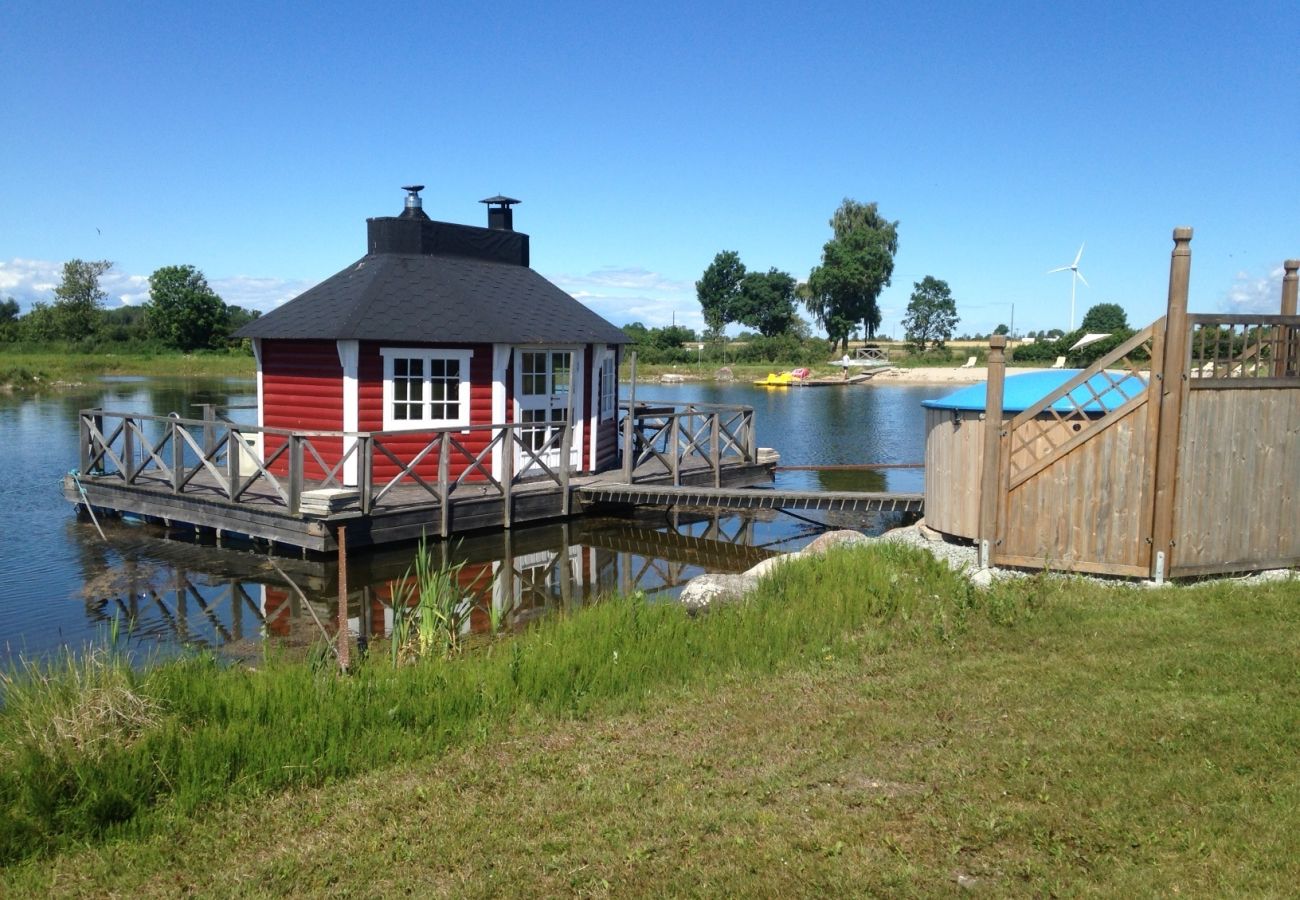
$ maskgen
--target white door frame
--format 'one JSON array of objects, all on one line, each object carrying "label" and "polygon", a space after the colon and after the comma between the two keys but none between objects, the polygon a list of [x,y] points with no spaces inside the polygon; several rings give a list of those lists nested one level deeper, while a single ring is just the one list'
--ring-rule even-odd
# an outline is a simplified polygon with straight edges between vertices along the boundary
[{"label": "white door frame", "polygon": [[[574,431],[568,465],[572,469],[581,469],[586,428],[583,406],[585,397],[584,372],[584,345],[547,345],[543,346],[515,346],[514,351],[513,404],[512,421],[518,423],[524,420],[524,411],[548,410],[547,421],[562,421],[571,404]],[[525,354],[546,353],[546,367],[547,393],[525,395],[523,389],[524,360]],[[553,356],[556,352],[570,354],[569,396],[554,390]],[[516,452],[516,472],[522,474],[533,462],[520,448]],[[559,455],[557,449],[542,456],[548,466],[558,467]]]}]

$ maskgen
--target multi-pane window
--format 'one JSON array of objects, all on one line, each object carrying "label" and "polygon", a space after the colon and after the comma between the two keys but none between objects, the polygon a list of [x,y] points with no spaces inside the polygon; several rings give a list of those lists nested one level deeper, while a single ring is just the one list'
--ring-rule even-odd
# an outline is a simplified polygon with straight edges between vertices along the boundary
[{"label": "multi-pane window", "polygon": [[598,394],[599,402],[600,420],[605,421],[615,416],[616,377],[616,360],[614,352],[611,350],[606,353],[602,361],[599,376]]},{"label": "multi-pane window", "polygon": [[384,361],[384,429],[464,426],[469,424],[469,367],[470,351],[385,348],[380,351]]}]

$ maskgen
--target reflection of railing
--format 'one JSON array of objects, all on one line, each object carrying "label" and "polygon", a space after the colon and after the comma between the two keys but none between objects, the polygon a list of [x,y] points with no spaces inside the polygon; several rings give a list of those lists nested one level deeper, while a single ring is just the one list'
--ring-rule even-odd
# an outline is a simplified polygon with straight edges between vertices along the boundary
[{"label": "reflection of railing", "polygon": [[619,404],[623,416],[622,445],[625,480],[630,482],[637,470],[646,465],[656,465],[672,476],[673,485],[680,485],[683,470],[702,465],[708,468],[715,486],[721,486],[721,468],[726,460],[751,464],[756,461],[757,449],[752,407],[692,403],[682,404],[638,403],[630,415],[628,403]]},{"label": "reflection of railing", "polygon": [[1291,384],[1300,374],[1300,320],[1296,316],[1256,315],[1191,314],[1187,317],[1189,328],[1189,386],[1195,388],[1214,388],[1217,382],[1232,380],[1232,387],[1270,387]]}]

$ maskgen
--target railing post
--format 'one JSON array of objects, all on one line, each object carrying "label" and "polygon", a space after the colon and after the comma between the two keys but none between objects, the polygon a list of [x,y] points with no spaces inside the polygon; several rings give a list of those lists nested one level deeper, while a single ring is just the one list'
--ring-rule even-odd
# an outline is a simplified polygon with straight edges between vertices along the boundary
[{"label": "railing post", "polygon": [[439,526],[440,536],[445,539],[449,536],[450,506],[450,444],[448,432],[444,431],[439,433],[439,442],[437,486],[440,507],[439,511],[440,521]]},{"label": "railing post", "polygon": [[171,429],[172,483],[173,494],[179,494],[182,488],[184,464],[184,444],[180,433],[181,425],[176,419],[170,419],[167,426]]},{"label": "railing post", "polygon": [[512,496],[514,476],[515,454],[515,434],[513,424],[503,424],[502,447],[501,451],[503,455],[501,470],[502,474],[503,504],[503,525],[507,530],[512,526]]},{"label": "railing post", "polygon": [[[233,428],[228,428],[227,437],[227,462],[228,496],[234,502],[240,494],[239,483],[241,476],[241,458],[244,446],[242,434]],[[211,433],[211,425],[205,421],[205,445]],[[212,451],[212,446],[206,446],[205,453],[210,455]]]},{"label": "railing post", "polygon": [[672,470],[672,482],[674,486],[680,486],[681,482],[680,475],[682,453],[680,443],[680,415],[673,414],[670,431],[670,439],[673,450],[670,458]]},{"label": "railing post", "polygon": [[710,444],[710,455],[714,473],[714,488],[721,488],[721,459],[719,435],[721,413],[715,409],[710,416],[711,427]]},{"label": "railing post", "polygon": [[[1276,352],[1274,377],[1284,377],[1300,374],[1300,328],[1284,325],[1280,327],[1281,337]],[[1297,297],[1300,284],[1300,259],[1289,259],[1284,262],[1285,273],[1283,278],[1280,311],[1283,316],[1297,316]]]},{"label": "railing post", "polygon": [[301,435],[294,433],[289,436],[289,514],[297,515],[300,511],[301,500],[304,484],[304,460],[303,439]]},{"label": "railing post", "polygon": [[989,339],[983,456],[980,479],[980,509],[978,553],[980,566],[987,568],[992,566],[992,551],[998,540],[998,511],[1001,506],[1002,481],[1001,477],[1003,462],[1000,457],[1003,432],[1003,405],[1006,359],[1005,355],[1006,335],[992,335]]},{"label": "railing post", "polygon": [[91,461],[93,457],[92,432],[90,425],[90,417],[87,411],[83,410],[79,417],[80,445],[80,459],[79,472],[83,475],[90,474]]},{"label": "railing post", "polygon": [[636,430],[635,425],[636,399],[637,354],[634,350],[631,355],[630,372],[631,381],[629,395],[627,417],[624,422],[624,445],[623,472],[624,482],[632,483],[635,460],[635,438]]},{"label": "railing post", "polygon": [[752,408],[745,408],[743,414],[745,425],[746,442],[745,440],[746,463],[754,464],[757,460],[757,440],[756,431],[754,423],[754,412]]},{"label": "railing post", "polygon": [[129,485],[133,482],[136,473],[135,458],[135,435],[132,426],[132,417],[128,415],[123,417],[123,450],[122,457],[125,468],[124,475],[125,483]]},{"label": "railing post", "polygon": [[[213,427],[215,422],[215,405],[209,403],[197,404],[202,412],[202,418],[204,423],[203,450],[205,456],[210,457],[215,446],[215,435]],[[231,451],[228,444],[227,452]]]},{"label": "railing post", "polygon": [[[100,436],[100,442],[101,450],[106,451],[104,429],[104,420],[102,408],[96,408],[92,420],[96,430]],[[99,460],[95,467],[96,471],[91,474],[103,474],[105,462],[107,458],[107,453],[105,452],[100,455]]]},{"label": "railing post", "polygon": [[561,443],[559,467],[561,495],[561,513],[564,517],[569,515],[570,501],[571,458],[574,427],[572,420],[572,405],[570,402],[569,416],[564,425],[561,438]]},{"label": "railing post", "polygon": [[360,454],[358,464],[359,499],[361,511],[368,516],[371,512],[372,498],[373,461],[372,456],[372,436],[367,433],[358,437],[356,451]]},{"label": "railing post", "polygon": [[1182,403],[1186,390],[1189,347],[1187,308],[1190,274],[1192,227],[1178,227],[1173,232],[1174,248],[1172,252],[1163,358],[1158,372],[1153,370],[1152,378],[1156,384],[1160,410],[1156,436],[1154,468],[1154,500],[1152,530],[1152,577],[1158,580],[1170,572],[1175,544],[1174,521]]}]

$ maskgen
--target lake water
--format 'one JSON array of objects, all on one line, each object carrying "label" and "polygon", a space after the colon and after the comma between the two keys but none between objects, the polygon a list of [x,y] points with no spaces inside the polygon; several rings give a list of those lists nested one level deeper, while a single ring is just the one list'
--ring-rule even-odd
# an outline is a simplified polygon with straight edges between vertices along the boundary
[{"label": "lake water", "polygon": [[[34,658],[103,638],[109,622],[117,618],[134,650],[169,652],[180,646],[209,646],[235,656],[257,654],[267,637],[291,643],[309,642],[333,625],[339,575],[333,562],[275,556],[250,546],[215,547],[170,538],[160,527],[118,520],[101,521],[107,541],[62,498],[61,478],[77,464],[77,412],[85,408],[196,416],[196,404],[242,407],[255,403],[255,383],[242,379],[195,380],[123,378],[35,396],[0,396],[0,644],[0,665],[18,655]],[[475,627],[485,624],[491,605],[515,628],[558,606],[580,604],[616,592],[644,591],[651,598],[673,596],[688,579],[705,571],[742,571],[771,553],[797,549],[820,533],[825,514],[714,515],[646,509],[631,520],[588,517],[564,523],[468,537],[439,550],[449,563],[462,563],[462,581],[476,580],[483,607],[475,616]],[[922,400],[949,392],[944,387],[860,386],[770,390],[745,384],[641,385],[636,399],[754,406],[760,446],[776,448],[787,466],[921,462],[924,452]],[[410,565],[415,548],[409,545],[353,555],[348,571],[350,626],[362,636],[387,632],[393,586]],[[906,469],[778,472],[778,486],[796,489],[920,491],[923,471]],[[877,531],[894,523],[891,517],[837,518],[829,524]]]}]

